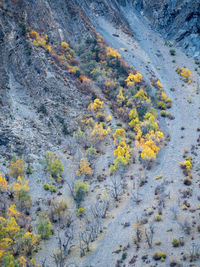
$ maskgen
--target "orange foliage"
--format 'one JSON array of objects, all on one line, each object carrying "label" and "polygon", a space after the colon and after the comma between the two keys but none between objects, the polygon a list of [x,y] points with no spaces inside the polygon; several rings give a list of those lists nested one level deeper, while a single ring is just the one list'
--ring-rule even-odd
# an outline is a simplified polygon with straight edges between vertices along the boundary
[{"label": "orange foliage", "polygon": [[114,49],[111,47],[106,47],[107,55],[108,57],[112,57],[117,58],[115,57],[121,58],[121,56],[116,49]]}]

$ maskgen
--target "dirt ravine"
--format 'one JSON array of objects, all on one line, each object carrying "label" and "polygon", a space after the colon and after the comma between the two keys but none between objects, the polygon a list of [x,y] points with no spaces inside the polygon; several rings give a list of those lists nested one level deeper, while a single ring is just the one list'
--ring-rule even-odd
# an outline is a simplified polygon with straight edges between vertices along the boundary
[{"label": "dirt ravine", "polygon": [[[168,233],[165,231],[173,224],[170,215],[170,207],[177,205],[178,190],[181,188],[183,175],[178,163],[182,160],[184,148],[190,149],[196,142],[198,133],[196,129],[200,126],[199,115],[199,110],[200,96],[195,93],[197,77],[194,71],[194,60],[189,58],[176,48],[176,56],[172,57],[169,52],[169,47],[164,45],[164,41],[158,33],[152,30],[147,21],[139,14],[131,8],[127,6],[123,11],[125,16],[129,22],[134,34],[134,38],[127,35],[120,30],[115,28],[108,22],[101,17],[97,18],[96,23],[96,29],[103,37],[108,44],[118,50],[122,55],[128,64],[132,65],[143,74],[144,78],[149,81],[152,70],[160,80],[168,96],[172,99],[173,103],[170,112],[175,116],[174,120],[165,120],[161,119],[161,126],[166,134],[170,134],[171,139],[167,146],[161,149],[156,162],[153,167],[148,173],[148,183],[142,187],[141,192],[143,198],[142,202],[139,206],[133,205],[129,199],[118,208],[117,214],[114,214],[114,219],[107,225],[107,229],[103,236],[97,243],[97,248],[82,260],[81,266],[112,267],[116,265],[116,256],[111,252],[117,249],[120,245],[124,246],[132,243],[133,232],[132,227],[137,218],[143,214],[145,208],[151,208],[153,204],[155,187],[163,181],[161,180],[155,181],[154,176],[162,174],[165,179],[174,180],[173,184],[166,185],[168,189],[174,197],[168,201],[165,213],[165,223],[161,227],[156,229],[162,243],[158,250],[166,252],[168,256],[165,263],[159,263],[159,266],[168,266],[170,256],[173,254],[173,249],[169,247]],[[191,70],[194,83],[189,85],[183,82],[175,70],[177,66],[185,66]],[[138,255],[150,254],[146,243]],[[128,255],[136,255],[134,246],[129,249]],[[126,221],[130,222],[131,228],[123,228],[122,224]],[[134,166],[130,166],[129,173],[134,175]],[[137,261],[136,265],[129,266],[143,266],[143,261]],[[180,235],[177,229],[172,236]],[[150,252],[152,256],[156,248],[153,248]],[[187,102],[192,95],[192,103]],[[187,241],[183,251],[188,248]],[[169,88],[175,88],[174,93]],[[176,63],[171,62],[175,57]],[[112,36],[116,33],[119,37]],[[180,130],[183,125],[185,130]],[[182,265],[187,266],[188,262]],[[160,66],[160,70],[156,69]]]}]

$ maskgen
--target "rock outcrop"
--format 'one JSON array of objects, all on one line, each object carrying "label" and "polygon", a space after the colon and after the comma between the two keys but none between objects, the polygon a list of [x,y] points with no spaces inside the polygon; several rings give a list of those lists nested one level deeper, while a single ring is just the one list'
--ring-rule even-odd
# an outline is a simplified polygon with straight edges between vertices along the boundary
[{"label": "rock outcrop", "polygon": [[170,39],[186,50],[187,53],[192,56],[200,59],[200,0],[156,0],[134,0],[133,3],[134,7],[143,12],[153,26],[154,27],[161,32],[166,39]]}]

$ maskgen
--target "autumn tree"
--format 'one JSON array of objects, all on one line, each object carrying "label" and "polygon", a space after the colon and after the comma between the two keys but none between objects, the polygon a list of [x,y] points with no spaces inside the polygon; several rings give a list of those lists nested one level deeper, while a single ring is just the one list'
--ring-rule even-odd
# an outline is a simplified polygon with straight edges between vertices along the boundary
[{"label": "autumn tree", "polygon": [[64,221],[65,216],[67,211],[68,204],[65,200],[61,200],[53,199],[51,202],[50,206],[51,220],[54,222],[58,222],[59,224]]},{"label": "autumn tree", "polygon": [[121,58],[121,56],[116,49],[114,49],[111,47],[106,47],[106,50],[107,54],[105,54],[109,57],[116,58]]},{"label": "autumn tree", "polygon": [[125,99],[124,95],[123,94],[123,87],[120,87],[119,92],[117,96],[117,101],[120,106],[121,106],[123,102]]},{"label": "autumn tree", "polygon": [[90,176],[92,174],[92,170],[90,166],[90,163],[89,163],[87,158],[82,158],[80,162],[79,163],[79,169],[76,171],[79,176]]},{"label": "autumn tree", "polygon": [[98,112],[101,111],[102,107],[103,109],[103,103],[100,99],[96,98],[93,103],[90,104],[88,108],[90,110],[94,112]]},{"label": "autumn tree", "polygon": [[143,77],[141,73],[137,72],[135,73],[137,74],[132,74],[131,72],[126,80],[125,80],[127,84],[127,86],[133,86],[137,83],[140,83],[141,82]]},{"label": "autumn tree", "polygon": [[19,159],[15,161],[11,161],[9,169],[10,169],[10,170],[9,174],[14,177],[17,178],[18,176],[22,176],[24,173],[25,167],[23,163],[23,161],[20,157]]},{"label": "autumn tree", "polygon": [[13,184],[9,185],[10,190],[14,193],[14,196],[17,201],[17,205],[18,205],[21,211],[25,209],[26,209],[30,208],[31,198],[29,191],[30,189],[28,185],[28,180],[27,180],[23,177],[18,176],[17,181],[12,183]]},{"label": "autumn tree", "polygon": [[89,129],[91,142],[94,146],[98,146],[106,137],[110,132],[110,127],[109,127],[106,129],[104,128],[103,123],[95,123],[94,127],[91,129]]},{"label": "autumn tree", "polygon": [[42,212],[41,211],[38,215],[38,222],[37,227],[38,233],[42,239],[48,239],[51,233],[52,227],[51,223],[47,215]]},{"label": "autumn tree", "polygon": [[46,171],[54,178],[55,178],[59,179],[62,174],[63,174],[64,170],[63,165],[59,158],[53,153],[55,152],[47,152],[46,155],[44,162],[43,160],[43,164],[44,166]]}]

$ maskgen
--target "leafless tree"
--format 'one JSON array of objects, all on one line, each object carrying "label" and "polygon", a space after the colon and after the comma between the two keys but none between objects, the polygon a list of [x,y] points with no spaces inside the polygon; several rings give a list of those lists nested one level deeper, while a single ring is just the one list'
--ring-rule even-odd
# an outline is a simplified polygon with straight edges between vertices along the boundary
[{"label": "leafless tree", "polygon": [[53,254],[53,256],[52,256],[57,267],[64,267],[64,262],[66,258],[70,253],[71,249],[74,246],[73,242],[74,238],[74,232],[73,228],[68,228],[68,229],[65,233],[65,238],[61,238],[58,232],[58,251]]},{"label": "leafless tree", "polygon": [[134,228],[135,228],[136,240],[135,239],[137,246],[139,244],[142,238],[142,227],[141,222],[137,217],[137,220],[136,220]]},{"label": "leafless tree", "polygon": [[119,200],[119,196],[123,194],[123,186],[125,177],[124,179],[118,176],[119,175],[114,175],[116,176],[110,177],[111,184],[108,185],[109,191],[110,194],[112,198],[113,198],[117,201]]},{"label": "leafless tree", "polygon": [[194,243],[192,243],[190,250],[190,257],[191,261],[195,261],[196,259],[200,257],[200,246]]},{"label": "leafless tree", "polygon": [[109,199],[105,199],[101,201],[99,200],[97,200],[95,204],[91,205],[90,210],[92,214],[94,217],[95,218],[105,218],[106,216],[107,211],[109,206]]},{"label": "leafless tree", "polygon": [[42,267],[46,267],[46,257],[43,261],[42,259],[41,265],[42,263]]},{"label": "leafless tree", "polygon": [[91,237],[91,242],[95,241],[95,240],[98,236],[101,231],[102,233],[103,228],[102,227],[102,219],[100,217],[96,217],[98,218],[95,218],[91,220],[87,220],[86,223],[86,229],[89,233],[90,231]]},{"label": "leafless tree", "polygon": [[136,192],[132,192],[131,197],[132,202],[136,204],[137,205],[139,205],[142,200],[141,198],[142,194],[139,193],[137,189]]},{"label": "leafless tree", "polygon": [[148,231],[145,227],[145,233],[146,241],[150,249],[151,247],[152,249],[153,237],[155,232],[154,229],[154,224],[152,223],[149,224],[149,228]]},{"label": "leafless tree", "polygon": [[180,211],[176,208],[178,207],[171,207],[170,210],[171,211],[173,216],[173,220],[177,220],[177,216],[179,212]]},{"label": "leafless tree", "polygon": [[65,238],[66,238],[62,244],[64,253],[65,258],[66,257],[70,254],[71,250],[71,248],[75,246],[73,242],[74,240],[74,227],[72,224],[70,228],[67,228],[66,232],[65,230]]},{"label": "leafless tree", "polygon": [[[82,254],[82,250],[87,251],[91,250],[90,249],[89,244],[90,244],[92,235],[91,236],[91,231],[84,230],[80,232],[79,233],[79,241],[81,245],[82,249],[81,247],[81,256]],[[85,251],[84,254],[85,256]]]},{"label": "leafless tree", "polygon": [[188,221],[187,220],[186,218],[184,221],[185,222],[178,222],[179,225],[181,229],[184,233],[189,235],[191,230],[191,227]]}]

